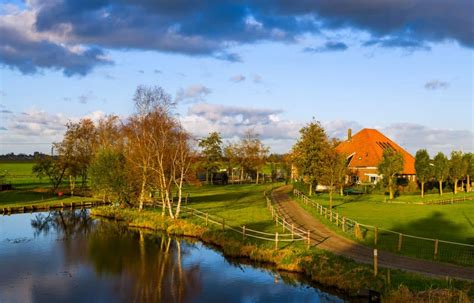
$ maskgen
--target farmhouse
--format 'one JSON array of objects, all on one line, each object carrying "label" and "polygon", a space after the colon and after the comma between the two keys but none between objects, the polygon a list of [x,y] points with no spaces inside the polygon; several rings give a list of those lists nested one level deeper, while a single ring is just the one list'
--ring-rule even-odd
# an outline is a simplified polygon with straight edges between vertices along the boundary
[{"label": "farmhouse", "polygon": [[415,181],[414,157],[397,144],[377,130],[365,128],[360,131],[353,136],[350,128],[348,131],[348,136],[347,140],[340,143],[337,147],[337,151],[347,156],[351,182],[360,183],[377,183],[381,178],[378,172],[377,166],[381,162],[383,153],[385,149],[390,148],[402,154],[404,159],[404,169],[400,176],[409,180]]}]

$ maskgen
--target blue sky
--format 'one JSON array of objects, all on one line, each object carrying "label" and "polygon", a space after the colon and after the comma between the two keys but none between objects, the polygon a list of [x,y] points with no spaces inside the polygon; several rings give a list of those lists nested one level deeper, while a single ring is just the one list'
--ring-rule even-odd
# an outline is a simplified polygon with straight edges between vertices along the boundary
[{"label": "blue sky", "polygon": [[[378,128],[410,151],[425,147],[432,153],[439,151],[449,152],[455,148],[473,152],[473,54],[472,19],[463,11],[473,7],[469,1],[459,1],[460,5],[447,8],[439,1],[399,1],[399,6],[378,7],[380,15],[390,18],[375,18],[358,7],[348,11],[337,8],[347,0],[332,2],[314,1],[320,5],[308,6],[275,2],[271,8],[249,4],[243,7],[226,1],[207,4],[199,16],[183,6],[144,1],[139,5],[123,5],[128,1],[78,2],[64,1],[51,2],[4,3],[0,12],[0,89],[0,153],[46,151],[50,143],[59,139],[66,121],[86,116],[96,119],[112,113],[125,117],[133,112],[132,96],[138,84],[159,85],[179,101],[177,111],[185,127],[196,136],[202,136],[211,131],[220,131],[228,141],[249,129],[255,130],[275,152],[286,152],[298,136],[298,129],[314,117],[322,122],[330,136],[343,137],[348,127],[358,130],[365,127]],[[141,23],[139,16],[143,9],[148,10]],[[444,16],[447,9],[452,10],[452,18]],[[370,1],[361,1],[360,5],[370,7]],[[406,2],[415,3],[402,11]],[[431,11],[426,12],[425,4],[430,4]]]}]

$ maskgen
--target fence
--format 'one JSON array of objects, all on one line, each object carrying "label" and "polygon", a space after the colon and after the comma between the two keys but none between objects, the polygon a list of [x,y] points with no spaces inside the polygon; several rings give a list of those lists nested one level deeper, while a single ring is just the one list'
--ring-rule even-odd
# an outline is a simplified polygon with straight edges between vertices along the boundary
[{"label": "fence", "polygon": [[219,226],[224,231],[229,230],[242,235],[243,240],[250,238],[273,242],[275,243],[275,249],[277,249],[280,242],[291,242],[304,241],[309,247],[310,241],[310,231],[305,231],[285,221],[283,217],[279,215],[277,211],[272,204],[271,198],[265,193],[265,197],[268,209],[271,211],[276,227],[281,226],[282,230],[281,234],[277,231],[272,233],[251,229],[244,225],[238,227],[230,225],[224,218],[214,215],[186,206],[181,206],[181,212],[193,218],[198,218],[204,221],[205,225],[213,224]]},{"label": "fence", "polygon": [[[429,238],[414,236],[361,223],[346,217],[312,200],[295,188],[293,194],[297,197],[306,205],[313,207],[318,215],[343,232],[349,235],[357,241],[372,247],[393,252],[431,260],[453,263],[466,266],[474,266],[474,245]],[[438,227],[443,229],[443,226]]]}]

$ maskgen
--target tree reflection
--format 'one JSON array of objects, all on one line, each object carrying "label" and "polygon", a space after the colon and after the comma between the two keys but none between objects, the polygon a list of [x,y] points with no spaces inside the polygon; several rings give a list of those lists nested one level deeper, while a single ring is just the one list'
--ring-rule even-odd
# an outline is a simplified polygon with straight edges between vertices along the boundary
[{"label": "tree reflection", "polygon": [[93,220],[90,218],[86,209],[79,210],[70,210],[62,211],[62,210],[50,212],[46,215],[42,213],[36,214],[34,219],[31,220],[31,225],[34,230],[35,236],[46,235],[52,230],[57,234],[66,238],[71,237],[69,236],[79,234],[86,235],[90,233],[93,228]]},{"label": "tree reflection", "polygon": [[128,302],[182,302],[189,301],[201,290],[201,284],[199,272],[199,265],[184,267],[182,261],[187,249],[182,246],[180,241],[166,236],[160,236],[150,233],[146,234],[143,230],[132,231],[126,226],[117,222],[95,221],[89,217],[87,210],[78,210],[74,211],[55,211],[47,214],[39,213],[30,221],[36,236],[49,234],[55,232],[63,240],[57,243],[62,247],[65,261],[72,265],[90,265],[98,276],[109,279],[115,283],[114,288],[118,291],[113,294]]},{"label": "tree reflection", "polygon": [[200,289],[199,265],[183,269],[182,259],[183,251],[180,241],[164,236],[159,237],[155,235],[147,234],[141,230],[133,232],[117,224],[100,224],[96,230],[89,238],[89,255],[96,272],[102,275],[117,275],[121,277],[119,286],[121,297],[134,302],[180,302],[189,301]]}]

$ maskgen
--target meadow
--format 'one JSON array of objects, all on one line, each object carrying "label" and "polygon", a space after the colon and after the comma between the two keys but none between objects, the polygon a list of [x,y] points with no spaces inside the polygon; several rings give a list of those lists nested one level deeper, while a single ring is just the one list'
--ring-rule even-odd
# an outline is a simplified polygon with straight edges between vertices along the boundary
[{"label": "meadow", "polygon": [[[68,196],[59,196],[49,191],[51,186],[47,178],[38,179],[32,172],[33,162],[0,162],[0,174],[5,174],[5,182],[8,184],[12,184],[14,190],[0,191],[0,207],[28,206],[36,204],[47,205],[54,205],[62,202],[66,203],[98,200],[93,198],[76,196],[72,197]],[[63,186],[67,186],[67,182],[63,182]]]}]

